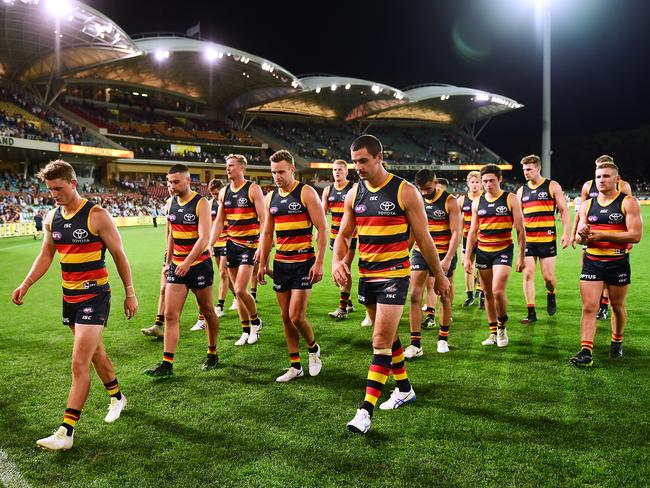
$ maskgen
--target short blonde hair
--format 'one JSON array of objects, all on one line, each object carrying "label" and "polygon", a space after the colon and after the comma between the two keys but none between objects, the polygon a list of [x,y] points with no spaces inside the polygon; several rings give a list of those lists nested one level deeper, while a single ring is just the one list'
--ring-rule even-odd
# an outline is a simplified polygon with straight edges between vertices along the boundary
[{"label": "short blonde hair", "polygon": [[337,159],[332,162],[332,166],[337,165],[342,165],[346,167],[347,169],[347,163],[345,160],[339,159]]},{"label": "short blonde hair", "polygon": [[473,170],[475,171],[470,171],[467,175],[466,180],[468,183],[470,179],[474,177],[478,179],[479,181],[481,180],[481,176],[479,171]]},{"label": "short blonde hair", "polygon": [[614,159],[610,156],[608,155],[600,155],[595,161],[595,163],[597,166],[603,163],[614,163]]},{"label": "short blonde hair", "polygon": [[227,155],[225,159],[226,163],[229,159],[236,159],[239,163],[245,167],[247,166],[247,160],[245,156],[240,154],[230,153],[232,154]]},{"label": "short blonde hair", "polygon": [[619,172],[619,168],[615,163],[611,162],[604,162],[597,165],[596,170],[603,169],[614,169],[617,175]]},{"label": "short blonde hair", "polygon": [[68,162],[61,160],[56,160],[50,162],[35,175],[43,181],[48,180],[63,179],[69,183],[73,180],[76,180],[76,174],[74,169]]},{"label": "short blonde hair", "polygon": [[528,164],[533,164],[539,168],[541,168],[542,163],[540,157],[536,155],[532,154],[526,156],[522,158],[520,163],[522,166]]}]

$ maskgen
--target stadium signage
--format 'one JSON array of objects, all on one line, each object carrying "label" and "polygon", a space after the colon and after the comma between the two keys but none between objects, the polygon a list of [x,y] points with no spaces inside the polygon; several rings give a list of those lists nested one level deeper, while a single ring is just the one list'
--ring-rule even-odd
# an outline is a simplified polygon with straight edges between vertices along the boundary
[{"label": "stadium signage", "polygon": [[120,158],[133,159],[134,155],[132,151],[122,150],[89,146],[85,146],[66,144],[59,144],[59,151],[69,153],[105,157]]},{"label": "stadium signage", "polygon": [[9,146],[13,146],[14,144],[14,140],[12,137],[8,137],[4,136],[2,137],[0,137],[0,145]]},{"label": "stadium signage", "polygon": [[10,137],[11,136],[2,136],[0,139],[0,146],[12,147],[28,149],[32,149],[44,151],[59,152],[59,144],[43,141],[38,141],[34,140]]}]

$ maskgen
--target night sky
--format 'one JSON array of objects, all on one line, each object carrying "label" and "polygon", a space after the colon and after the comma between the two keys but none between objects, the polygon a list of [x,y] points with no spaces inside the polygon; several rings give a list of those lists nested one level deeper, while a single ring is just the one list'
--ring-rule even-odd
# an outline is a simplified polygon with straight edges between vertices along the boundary
[{"label": "night sky", "polygon": [[[510,97],[525,105],[523,109],[495,118],[478,139],[514,163],[524,154],[541,152],[542,62],[541,31],[534,0],[440,0],[392,2],[356,0],[323,2],[219,1],[88,0],[89,4],[109,16],[130,34],[159,31],[183,32],[200,21],[202,38],[220,43],[270,59],[297,75],[315,72],[362,78],[402,88],[423,83],[444,83],[481,89]],[[650,101],[646,66],[650,60],[650,2],[642,0],[549,0],[552,10],[552,141],[573,136],[637,128],[650,123]]]}]

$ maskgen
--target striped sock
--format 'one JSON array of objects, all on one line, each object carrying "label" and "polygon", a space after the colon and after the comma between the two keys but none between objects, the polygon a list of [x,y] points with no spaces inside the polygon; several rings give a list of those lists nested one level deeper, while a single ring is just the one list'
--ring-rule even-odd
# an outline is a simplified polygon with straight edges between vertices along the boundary
[{"label": "striped sock", "polygon": [[619,335],[612,332],[611,339],[612,342],[615,343],[622,343],[623,335],[624,334],[621,334]]},{"label": "striped sock", "polygon": [[589,354],[592,354],[593,348],[593,341],[587,341],[583,340],[582,342],[581,340],[581,347],[584,352],[585,350],[589,352]]},{"label": "striped sock", "polygon": [[203,314],[199,313],[198,316],[198,320],[205,321],[205,318]]},{"label": "striped sock", "polygon": [[250,320],[250,324],[253,326],[259,326],[261,322],[257,314],[252,314]]},{"label": "striped sock", "polygon": [[393,375],[396,381],[396,384],[400,392],[405,393],[411,390],[411,385],[407,376],[403,351],[403,348],[398,337],[392,345],[392,352],[391,367]]},{"label": "striped sock", "polygon": [[352,300],[349,299],[348,302],[347,306],[349,307],[353,307],[353,303]]},{"label": "striped sock", "polygon": [[117,378],[115,378],[115,379],[107,383],[103,383],[108,393],[111,397],[115,397],[118,401],[119,400],[123,397],[122,396],[118,382]]},{"label": "striped sock", "polygon": [[366,409],[371,417],[375,406],[382,392],[384,386],[390,374],[391,368],[391,356],[382,354],[374,354],[372,360],[368,373],[365,397],[363,402],[360,408]]},{"label": "striped sock", "polygon": [[508,321],[508,316],[506,315],[502,316],[497,318],[497,328],[500,329],[505,329],[507,321]]},{"label": "striped sock", "polygon": [[217,355],[217,346],[215,345],[208,345],[207,352],[208,355]]},{"label": "striped sock", "polygon": [[160,326],[164,325],[164,315],[160,314],[156,316],[155,324],[156,326]]},{"label": "striped sock", "polygon": [[219,299],[218,302],[218,306],[222,309],[224,308],[225,304],[225,299]]},{"label": "striped sock", "polygon": [[248,334],[251,332],[250,321],[246,320],[242,321],[241,322],[242,332]]},{"label": "striped sock", "polygon": [[251,292],[250,292],[254,300],[256,299],[256,297],[257,289],[255,288],[251,288]]},{"label": "striped sock", "polygon": [[440,325],[438,339],[439,340],[447,341],[448,339],[449,333],[449,329],[450,325]]},{"label": "striped sock", "polygon": [[290,366],[295,369],[300,370],[302,369],[300,361],[300,357],[299,352],[291,352],[290,354],[289,352],[290,360]]},{"label": "striped sock", "polygon": [[166,352],[163,353],[163,366],[164,364],[164,363],[168,363],[169,367],[171,367],[173,366],[174,358],[174,353]]},{"label": "striped sock", "polygon": [[68,437],[69,435],[70,437],[73,433],[81,414],[81,411],[74,409],[70,408],[66,408],[64,415],[64,419],[62,425],[66,429]]},{"label": "striped sock", "polygon": [[436,308],[427,306],[426,309],[425,313],[426,315],[435,316],[435,309]]},{"label": "striped sock", "polygon": [[528,315],[536,315],[535,305],[534,303],[532,304],[527,304],[527,307]]},{"label": "striped sock", "polygon": [[309,344],[309,342],[307,345],[309,354],[310,353],[315,353],[317,352],[319,347],[316,341],[314,339],[313,343]]},{"label": "striped sock", "polygon": [[350,300],[349,301],[350,293],[348,292],[340,292],[340,296],[339,307],[342,310],[346,310],[347,307]]},{"label": "striped sock", "polygon": [[410,336],[410,340],[411,344],[412,345],[418,348],[422,347],[421,346],[421,332],[416,332],[412,331]]},{"label": "striped sock", "polygon": [[490,334],[496,334],[497,332],[497,322],[491,322],[488,324],[489,328]]}]

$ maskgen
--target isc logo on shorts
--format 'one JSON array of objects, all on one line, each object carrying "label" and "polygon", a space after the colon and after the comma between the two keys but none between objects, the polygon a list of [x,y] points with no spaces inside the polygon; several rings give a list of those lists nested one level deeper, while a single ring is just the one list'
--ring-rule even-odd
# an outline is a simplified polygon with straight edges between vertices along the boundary
[{"label": "isc logo on shorts", "polygon": [[386,294],[386,298],[389,299],[396,299],[396,294]]}]

